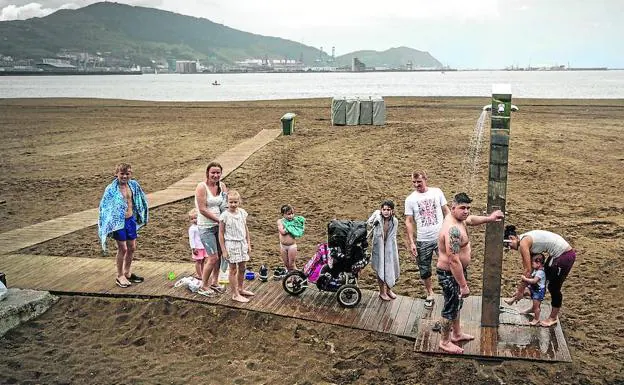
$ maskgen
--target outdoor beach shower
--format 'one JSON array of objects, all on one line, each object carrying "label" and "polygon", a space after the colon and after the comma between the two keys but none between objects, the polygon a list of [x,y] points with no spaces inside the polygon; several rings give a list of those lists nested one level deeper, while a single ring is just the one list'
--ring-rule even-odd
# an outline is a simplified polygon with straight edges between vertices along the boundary
[{"label": "outdoor beach shower", "polygon": [[[485,111],[491,111],[492,109],[492,104],[487,104],[489,105],[484,106],[482,110]],[[500,113],[504,112],[504,104],[499,104],[498,107],[498,113]],[[511,111],[514,112],[518,111],[519,109],[517,106],[512,104],[511,107]]]}]

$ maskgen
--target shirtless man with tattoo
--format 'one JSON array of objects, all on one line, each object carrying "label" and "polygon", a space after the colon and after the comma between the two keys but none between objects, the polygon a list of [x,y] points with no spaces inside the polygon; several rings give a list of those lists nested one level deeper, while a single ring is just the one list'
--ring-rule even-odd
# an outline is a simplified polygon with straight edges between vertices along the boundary
[{"label": "shirtless man with tattoo", "polygon": [[463,303],[463,298],[468,297],[470,293],[467,282],[467,269],[471,259],[471,248],[466,226],[476,226],[486,223],[500,221],[504,215],[499,209],[486,216],[478,216],[470,215],[471,200],[466,193],[460,193],[454,196],[449,215],[445,216],[439,235],[438,243],[439,255],[436,272],[444,297],[444,305],[441,313],[442,317],[441,339],[438,347],[447,353],[458,354],[464,353],[464,349],[457,345],[458,342],[471,340],[475,337],[461,331],[459,314]]}]

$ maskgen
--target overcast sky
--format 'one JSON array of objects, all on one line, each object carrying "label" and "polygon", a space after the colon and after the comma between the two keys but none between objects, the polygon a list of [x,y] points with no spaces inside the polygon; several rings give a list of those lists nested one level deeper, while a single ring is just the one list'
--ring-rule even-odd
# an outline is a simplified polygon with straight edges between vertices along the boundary
[{"label": "overcast sky", "polygon": [[[211,20],[242,31],[288,39],[331,52],[333,46],[337,56],[362,49],[383,50],[394,47],[405,46],[429,52],[444,64],[456,68],[501,68],[513,65],[521,66],[568,65],[575,67],[600,66],[624,68],[624,0],[384,0],[380,1],[328,0],[299,1],[293,0],[120,0],[116,2],[152,7]],[[86,0],[53,0],[33,2],[26,0],[0,0],[0,21],[44,16],[62,8],[78,8],[98,1]]]}]

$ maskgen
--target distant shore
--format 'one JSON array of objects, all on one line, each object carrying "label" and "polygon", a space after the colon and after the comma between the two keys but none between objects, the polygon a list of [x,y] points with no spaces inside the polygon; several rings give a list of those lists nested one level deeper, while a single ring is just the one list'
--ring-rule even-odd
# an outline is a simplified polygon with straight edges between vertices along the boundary
[{"label": "distant shore", "polygon": [[81,71],[63,72],[41,71],[0,71],[0,76],[67,76],[90,75],[142,75],[142,71]]},{"label": "distant shore", "polygon": [[[254,73],[273,74],[296,73],[379,73],[406,72],[410,73],[419,72],[438,72],[442,73],[449,72],[499,71],[504,72],[554,72],[577,71],[600,71],[619,70],[614,68],[600,67],[580,67],[578,68],[549,69],[541,68],[525,68],[503,69],[457,69],[453,68],[435,69],[434,68],[405,70],[401,69],[381,69],[365,71],[331,71],[327,70],[321,71],[290,71],[286,72],[278,71],[223,71],[211,72],[205,71],[185,73],[178,73],[182,75],[191,74],[247,74]],[[179,74],[174,72],[153,72],[131,71],[33,71],[20,70],[16,71],[0,71],[0,76],[64,76],[87,75],[132,75],[153,74]]]}]

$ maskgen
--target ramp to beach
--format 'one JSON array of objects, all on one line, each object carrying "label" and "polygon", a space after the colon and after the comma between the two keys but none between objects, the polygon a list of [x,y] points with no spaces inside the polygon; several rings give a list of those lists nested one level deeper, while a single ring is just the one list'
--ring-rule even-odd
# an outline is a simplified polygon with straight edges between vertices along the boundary
[{"label": "ramp to beach", "polygon": [[[17,251],[30,246],[63,236],[90,226],[97,225],[98,219],[98,207],[21,228],[0,234],[0,255]],[[215,160],[223,166],[223,178],[237,168],[255,152],[263,147],[282,133],[280,129],[263,129],[257,135],[238,144],[220,155]],[[153,208],[193,196],[198,182],[205,180],[205,166],[163,190],[147,194],[150,208]]]},{"label": "ramp to beach", "polygon": [[[171,271],[177,278],[191,275],[195,267],[190,263],[175,263],[138,260],[133,264],[134,269],[146,278],[145,282],[125,288],[117,287],[114,278],[115,264],[114,259],[66,257],[13,254],[0,257],[0,270],[6,273],[11,287],[26,288],[49,291],[55,294],[147,298],[175,298],[338,325],[351,328],[392,334],[415,341],[415,350],[427,353],[441,353],[438,348],[439,334],[432,329],[439,317],[442,298],[438,297],[432,309],[424,309],[424,300],[400,295],[395,301],[384,301],[379,298],[378,293],[370,290],[362,290],[362,300],[356,307],[348,309],[339,305],[335,293],[320,291],[312,285],[299,296],[291,296],[283,290],[281,281],[270,280],[266,283],[255,280],[247,283],[247,288],[256,293],[250,302],[245,304],[232,301],[228,293],[209,298],[190,292],[187,288],[174,288],[175,281],[166,278]],[[541,328],[528,325],[528,319],[514,311],[502,312],[500,328],[480,328],[479,323],[481,297],[475,296],[465,300],[462,316],[465,331],[476,336],[475,340],[464,344],[465,355],[492,358],[514,358],[545,361],[572,361],[560,326]],[[544,305],[543,311],[546,315],[551,310]]]}]

